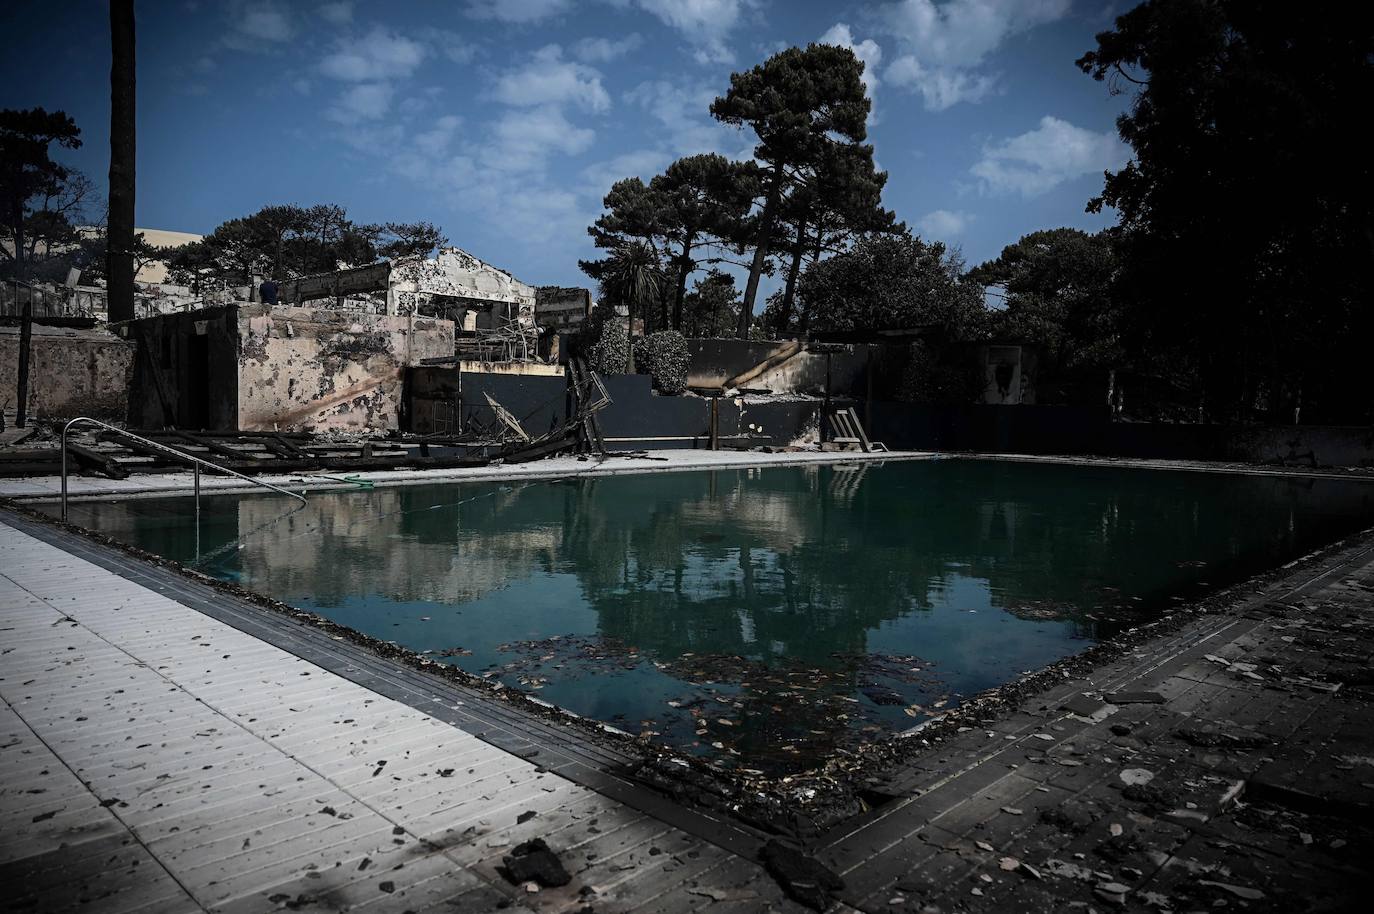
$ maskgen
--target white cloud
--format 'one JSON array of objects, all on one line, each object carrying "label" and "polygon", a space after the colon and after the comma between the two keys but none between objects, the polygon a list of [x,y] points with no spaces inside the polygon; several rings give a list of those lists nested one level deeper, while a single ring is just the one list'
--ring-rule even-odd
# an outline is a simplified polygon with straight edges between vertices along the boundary
[{"label": "white cloud", "polygon": [[871,38],[856,43],[850,26],[845,23],[837,23],[828,30],[817,40],[821,43],[850,49],[864,65],[863,79],[869,99],[873,101],[875,93],[880,84],[878,71],[883,55],[882,48]]},{"label": "white cloud", "polygon": [[445,115],[438,118],[429,130],[420,132],[413,135],[410,142],[420,153],[431,156],[438,156],[447,151],[457,129],[462,124],[462,119],[455,115]]},{"label": "white cloud", "polygon": [[228,8],[227,13],[231,21],[230,31],[224,36],[224,45],[238,50],[258,52],[265,50],[264,44],[279,44],[291,40],[295,32],[288,9],[270,0],[260,0],[252,3],[235,3]]},{"label": "white cloud", "polygon": [[728,35],[742,20],[744,12],[754,6],[754,0],[637,0],[638,6],[656,17],[665,24],[679,31],[692,46],[694,59],[703,64],[731,64],[735,57],[726,40]]},{"label": "white cloud", "polygon": [[621,154],[584,168],[581,174],[587,194],[598,200],[602,198],[616,181],[631,177],[641,177],[646,183],[654,176],[659,173],[670,163],[672,156],[665,151],[654,149],[641,149]]},{"label": "white cloud", "polygon": [[[529,252],[531,260],[568,263],[586,254],[585,228],[594,218],[604,188],[590,189],[591,172],[579,173],[587,163],[575,160],[570,177],[554,174],[553,162],[563,157],[582,156],[596,144],[597,131],[578,119],[583,112],[598,114],[612,107],[600,72],[585,62],[566,58],[562,48],[553,44],[498,71],[487,98],[497,104],[495,113],[472,121],[441,105],[446,95],[440,87],[419,87],[415,78],[423,64],[442,56],[463,64],[485,51],[457,33],[429,25],[398,34],[379,27],[347,43],[338,41],[313,68],[313,77],[340,80],[342,90],[323,115],[346,129],[337,130],[338,140],[376,163],[377,174],[412,181],[448,204],[466,222],[492,225],[500,249]],[[506,21],[530,21],[567,5],[519,2],[470,11]],[[576,49],[590,60],[608,59],[629,51],[640,39],[636,36],[615,36],[614,41],[584,43]],[[456,243],[481,248],[480,239],[455,237]],[[493,212],[501,215],[494,223],[483,223]],[[309,90],[308,80],[300,79],[301,89]],[[628,157],[618,167],[633,164]]]},{"label": "white cloud", "polygon": [[905,53],[894,60],[884,75],[894,84],[922,93],[927,109],[941,111],[959,102],[976,102],[987,96],[995,86],[996,76],[977,72],[987,58],[1009,38],[1030,28],[1057,20],[1067,13],[1072,0],[952,0],[938,4],[933,0],[903,0],[886,8],[883,17],[890,32],[897,37]]},{"label": "white cloud", "polygon": [[720,87],[708,82],[692,83],[656,80],[642,82],[623,96],[626,102],[644,109],[659,125],[658,135],[662,146],[676,155],[717,152],[732,158],[751,158],[753,149],[752,134],[722,124],[710,116],[709,107]]},{"label": "white cloud", "polygon": [[512,173],[543,172],[549,159],[554,154],[573,155],[586,151],[596,139],[596,131],[571,123],[556,104],[536,108],[507,110],[491,126],[489,139],[481,148],[477,161],[489,172]]},{"label": "white cloud", "polygon": [[610,108],[610,97],[602,85],[599,71],[588,66],[563,59],[561,49],[557,44],[546,46],[535,53],[530,62],[499,77],[492,94],[499,101],[509,105],[522,107],[560,104],[571,102],[593,112],[604,112]]},{"label": "white cloud", "polygon": [[[538,107],[508,109],[454,156],[443,152],[426,160],[424,167],[413,176],[449,197],[457,210],[484,214],[499,213],[498,230],[518,245],[539,252],[540,260],[569,262],[582,255],[586,227],[594,217],[596,199],[582,187],[549,177],[549,160],[560,155],[577,155],[590,149],[596,138],[596,132],[571,122],[556,104]],[[408,162],[390,162],[392,168],[405,167]],[[538,277],[521,277],[538,282]]]},{"label": "white cloud", "polygon": [[931,0],[902,0],[886,10],[886,18],[893,33],[905,42],[926,65],[946,67],[970,67],[978,65],[1007,38],[1024,30],[1059,19],[1068,12],[1072,0],[952,0],[939,4]]},{"label": "white cloud", "polygon": [[729,31],[737,24],[744,4],[739,0],[638,0],[638,5],[670,26],[685,32],[689,31],[721,33]]},{"label": "white cloud", "polygon": [[938,209],[924,215],[916,221],[916,225],[922,235],[934,240],[941,240],[962,234],[975,218],[967,212]]},{"label": "white cloud", "polygon": [[430,26],[421,29],[416,33],[420,39],[429,43],[436,51],[455,63],[466,64],[473,60],[478,50],[476,45],[467,41],[460,33],[450,30],[437,28]]},{"label": "white cloud", "polygon": [[362,38],[340,39],[331,53],[324,57],[320,64],[320,70],[325,75],[339,80],[355,82],[374,81],[406,77],[412,74],[424,60],[428,49],[421,43],[376,26]]},{"label": "white cloud", "polygon": [[1018,193],[1025,198],[1039,195],[1066,181],[1090,174],[1121,167],[1130,159],[1130,150],[1113,131],[1098,133],[1081,128],[1052,116],[1044,116],[1036,129],[984,147],[981,158],[970,170],[986,194]]},{"label": "white cloud", "polygon": [[318,14],[327,21],[337,25],[347,25],[353,21],[354,3],[350,0],[338,0],[338,2],[330,2],[320,5],[317,10]]},{"label": "white cloud", "polygon": [[469,0],[467,11],[468,16],[478,19],[493,19],[505,22],[524,24],[540,21],[563,12],[572,6],[571,0]]},{"label": "white cloud", "polygon": [[942,111],[960,102],[978,103],[995,89],[996,80],[995,76],[962,70],[924,68],[913,55],[903,55],[895,60],[888,68],[885,75],[892,84],[918,92],[922,95],[926,109],[933,111]]},{"label": "white cloud", "polygon": [[327,113],[331,119],[344,124],[354,124],[360,121],[370,121],[382,119],[390,112],[392,100],[394,96],[394,87],[385,81],[375,83],[361,83],[351,87],[342,93]]},{"label": "white cloud", "polygon": [[638,33],[631,33],[623,38],[613,41],[606,38],[585,38],[578,41],[573,48],[574,56],[586,63],[605,63],[616,59],[640,47],[643,42],[642,36]]}]

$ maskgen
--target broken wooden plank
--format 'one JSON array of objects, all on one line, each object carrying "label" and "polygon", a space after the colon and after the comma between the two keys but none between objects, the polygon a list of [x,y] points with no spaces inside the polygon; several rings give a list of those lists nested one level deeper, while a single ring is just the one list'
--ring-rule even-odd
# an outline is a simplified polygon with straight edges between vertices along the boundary
[{"label": "broken wooden plank", "polygon": [[851,407],[845,410],[845,411],[856,434],[859,440],[862,450],[867,453],[872,451],[872,447],[864,429],[853,408]]},{"label": "broken wooden plank", "polygon": [[793,341],[786,344],[763,361],[748,369],[735,375],[724,382],[725,389],[738,388],[768,371],[789,360],[803,351],[801,342]]},{"label": "broken wooden plank", "polygon": [[275,451],[279,450],[285,452],[282,456],[304,458],[309,456],[286,436],[280,433],[274,433],[263,436],[264,443]]},{"label": "broken wooden plank", "polygon": [[214,454],[236,460],[242,459],[245,455],[243,451],[238,450],[221,443],[210,437],[180,430],[177,432],[179,439],[199,445]]},{"label": "broken wooden plank", "polygon": [[39,461],[29,462],[17,461],[0,463],[0,477],[15,478],[37,476],[53,476],[59,473],[59,459],[55,458],[50,461]]},{"label": "broken wooden plank", "polygon": [[111,455],[75,443],[69,442],[67,448],[69,454],[73,456],[79,465],[96,470],[113,479],[128,479],[129,472],[115,462]]}]

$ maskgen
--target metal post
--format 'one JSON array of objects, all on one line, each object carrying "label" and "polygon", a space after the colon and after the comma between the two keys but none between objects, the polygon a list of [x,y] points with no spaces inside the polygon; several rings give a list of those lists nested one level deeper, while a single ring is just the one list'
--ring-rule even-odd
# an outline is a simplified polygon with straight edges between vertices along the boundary
[{"label": "metal post", "polygon": [[831,353],[828,349],[825,353],[826,359],[826,375],[822,416],[820,427],[820,439],[822,443],[829,441],[831,437],[829,428],[831,409]]},{"label": "metal post", "polygon": [[61,438],[60,450],[61,458],[61,519],[65,524],[68,515],[67,508],[68,480],[67,475],[67,443],[66,426],[64,428]]},{"label": "metal post", "polygon": [[200,547],[201,536],[200,491],[200,463],[194,463],[195,517],[195,562],[199,562],[201,550]]},{"label": "metal post", "polygon": [[[27,420],[27,405],[31,359],[33,315],[33,289],[29,286],[27,299],[21,308],[21,322],[18,355],[17,394],[17,410],[15,424],[16,428],[25,428]],[[19,287],[16,280],[16,301],[18,301]]]}]

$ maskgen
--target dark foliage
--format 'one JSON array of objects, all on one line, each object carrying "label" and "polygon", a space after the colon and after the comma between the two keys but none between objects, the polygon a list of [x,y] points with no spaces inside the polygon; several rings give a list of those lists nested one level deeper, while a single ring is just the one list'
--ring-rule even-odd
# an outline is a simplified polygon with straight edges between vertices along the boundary
[{"label": "dark foliage", "polygon": [[640,340],[636,346],[635,357],[636,366],[640,372],[648,373],[652,378],[654,388],[663,394],[676,395],[685,390],[687,384],[688,354],[685,339],[682,334],[675,331],[659,331]]},{"label": "dark foliage", "polygon": [[1118,18],[1114,29],[1097,36],[1097,47],[1077,61],[1084,72],[1133,97],[1130,111],[1117,120],[1121,136],[1134,148],[1134,161],[1106,178],[1103,193],[1089,208],[1115,207],[1122,228],[1117,299],[1137,323],[1132,342],[1155,358],[1183,366],[1179,380],[1191,388],[1200,415],[1218,419],[1257,417],[1290,420],[1301,407],[1304,418],[1334,421],[1369,420],[1362,348],[1372,328],[1368,305],[1374,256],[1374,201],[1371,156],[1352,121],[1374,92],[1374,6],[1349,4],[1302,9],[1274,0],[1149,0]]},{"label": "dark foliage", "polygon": [[812,330],[905,330],[932,329],[948,340],[976,339],[987,331],[987,318],[982,287],[963,278],[963,264],[939,242],[928,243],[909,236],[870,236],[859,241],[852,249],[809,266],[798,282],[803,318]]},{"label": "dark foliage", "polygon": [[188,286],[248,284],[255,271],[279,280],[371,263],[379,259],[428,254],[447,242],[439,228],[426,222],[412,223],[360,224],[350,220],[344,207],[337,205],[296,206],[294,205],[267,206],[252,215],[224,222],[200,242],[192,242],[168,253],[172,277]]}]

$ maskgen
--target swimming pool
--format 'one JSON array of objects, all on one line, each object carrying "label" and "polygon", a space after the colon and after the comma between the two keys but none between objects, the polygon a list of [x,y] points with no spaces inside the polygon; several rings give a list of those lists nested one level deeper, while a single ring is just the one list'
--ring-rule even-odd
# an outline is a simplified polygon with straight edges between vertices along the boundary
[{"label": "swimming pool", "polygon": [[72,521],[247,588],[625,730],[734,767],[772,773],[809,768],[835,751],[909,728],[977,693],[1060,659],[1183,600],[1270,567],[1364,527],[1374,518],[1374,486],[1357,481],[950,459],[617,475],[544,481],[431,484],[316,494],[299,511],[272,494],[204,496],[198,539],[186,496],[72,503]]}]

